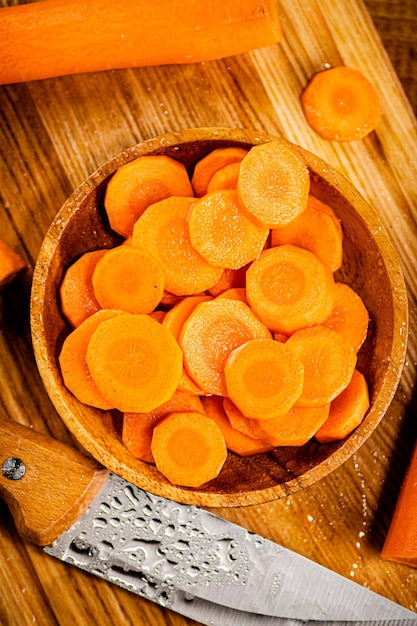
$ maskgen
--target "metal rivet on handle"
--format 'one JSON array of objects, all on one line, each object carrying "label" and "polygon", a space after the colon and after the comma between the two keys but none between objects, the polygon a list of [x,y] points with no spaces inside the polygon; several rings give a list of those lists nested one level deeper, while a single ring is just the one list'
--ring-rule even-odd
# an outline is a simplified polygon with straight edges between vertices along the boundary
[{"label": "metal rivet on handle", "polygon": [[24,475],[26,470],[26,466],[22,460],[18,458],[10,457],[3,463],[2,468],[2,472],[4,476],[8,479],[13,480],[17,480],[21,479]]}]

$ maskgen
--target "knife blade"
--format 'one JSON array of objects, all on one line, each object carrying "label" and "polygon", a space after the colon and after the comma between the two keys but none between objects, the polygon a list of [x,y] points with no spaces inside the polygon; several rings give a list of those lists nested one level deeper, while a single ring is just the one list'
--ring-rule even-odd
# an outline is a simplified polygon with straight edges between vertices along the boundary
[{"label": "knife blade", "polygon": [[194,619],[206,624],[235,623],[244,626],[244,619],[253,624],[284,624],[288,626],[311,620],[316,624],[378,622],[417,623],[416,614],[301,556],[198,507],[178,503],[149,493],[108,472],[74,449],[17,424],[0,418],[0,495],[7,501],[21,535],[43,546],[47,553]]}]

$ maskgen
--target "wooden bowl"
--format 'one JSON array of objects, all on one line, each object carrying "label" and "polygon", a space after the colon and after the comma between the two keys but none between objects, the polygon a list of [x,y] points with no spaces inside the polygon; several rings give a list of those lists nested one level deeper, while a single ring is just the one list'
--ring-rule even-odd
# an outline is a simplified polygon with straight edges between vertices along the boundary
[{"label": "wooden bowl", "polygon": [[31,306],[31,323],[35,356],[44,385],[58,413],[81,445],[105,467],[145,490],[183,503],[214,507],[253,505],[287,496],[316,482],[337,468],[359,449],[381,421],[395,394],[405,357],[408,320],[406,289],[396,252],[375,212],[352,185],[340,174],[316,156],[298,147],[310,170],[312,191],[320,199],[331,205],[342,221],[344,230],[344,263],[336,278],[349,284],[361,295],[370,314],[369,335],[358,356],[358,367],[366,376],[370,389],[371,407],[362,424],[345,440],[330,444],[319,444],[313,440],[301,447],[282,447],[270,452],[243,459],[231,452],[218,478],[197,489],[174,486],[153,467],[134,458],[122,444],[119,425],[110,412],[104,412],[83,405],[65,388],[58,364],[58,357],[63,340],[70,330],[61,314],[57,295],[65,267],[77,256],[89,250],[111,246],[119,242],[119,237],[110,231],[103,209],[103,196],[107,181],[119,166],[141,155],[165,154],[181,161],[191,170],[196,161],[214,148],[225,146],[250,147],[276,138],[259,132],[224,128],[202,128],[175,132],[141,143],[112,158],[84,181],[69,198],[58,213],[44,240],[34,273]]}]

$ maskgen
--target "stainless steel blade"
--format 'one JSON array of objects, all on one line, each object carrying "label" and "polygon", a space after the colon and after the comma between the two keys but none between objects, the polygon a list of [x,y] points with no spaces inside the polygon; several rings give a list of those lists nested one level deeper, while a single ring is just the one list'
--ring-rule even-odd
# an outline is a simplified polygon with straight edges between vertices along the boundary
[{"label": "stainless steel blade", "polygon": [[[417,624],[416,614],[301,556],[200,508],[177,503],[149,493],[112,474],[86,513],[50,547],[45,548],[46,552],[183,614],[186,606],[195,613],[188,615],[202,623],[218,624],[217,615],[205,622],[207,612],[224,611],[225,607],[238,611],[239,619],[250,613],[250,624],[282,624],[276,618],[283,618],[286,626],[315,619],[315,624],[378,622],[384,623]],[[198,606],[204,615],[194,616]],[[255,617],[268,616],[255,623]],[[224,620],[219,623],[234,624]]]}]

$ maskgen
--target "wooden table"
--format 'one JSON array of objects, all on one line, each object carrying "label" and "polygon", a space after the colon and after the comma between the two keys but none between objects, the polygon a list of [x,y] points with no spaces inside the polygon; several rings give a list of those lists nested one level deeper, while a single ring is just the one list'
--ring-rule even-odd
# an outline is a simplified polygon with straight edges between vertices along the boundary
[{"label": "wooden table", "polygon": [[[417,570],[381,560],[380,553],[412,447],[417,437],[416,403],[417,327],[417,129],[414,114],[362,0],[315,1],[281,0],[278,4],[285,36],[281,45],[221,61],[197,65],[140,69],[61,78],[0,87],[0,235],[33,266],[44,234],[65,198],[83,178],[110,157],[132,144],[168,131],[195,126],[240,126],[279,134],[311,150],[345,173],[379,212],[399,252],[409,292],[410,310],[410,335],[407,359],[396,398],[377,430],[357,454],[325,480],[288,498],[260,506],[218,511],[221,515],[264,535],[417,612]],[[40,549],[19,539],[5,503],[0,504],[0,623],[6,626],[24,626],[28,624],[94,626],[160,625],[181,626],[192,622],[46,556]],[[70,443],[71,439],[42,387],[32,352],[28,319],[31,272],[0,295],[0,411],[10,418]],[[337,62],[361,68],[379,89],[384,114],[377,131],[365,140],[347,145],[324,142],[307,127],[300,108],[299,94],[311,73]],[[369,1],[368,5],[416,112],[416,62],[417,0]]]}]

